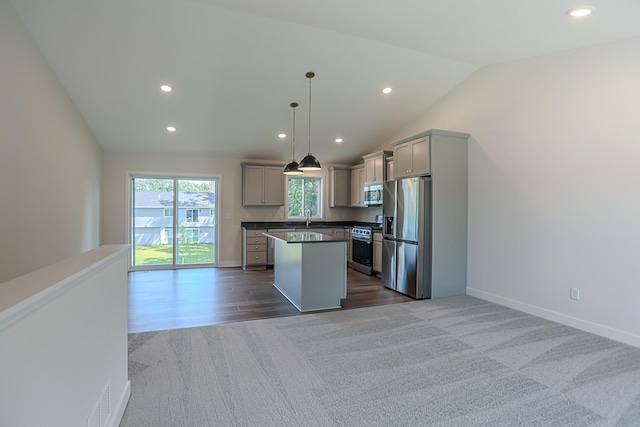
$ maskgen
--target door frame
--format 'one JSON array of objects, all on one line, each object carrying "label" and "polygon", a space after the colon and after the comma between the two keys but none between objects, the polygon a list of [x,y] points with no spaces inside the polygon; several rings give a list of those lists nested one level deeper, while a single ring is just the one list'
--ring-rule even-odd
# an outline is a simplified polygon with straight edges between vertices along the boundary
[{"label": "door frame", "polygon": [[[128,271],[172,270],[178,269],[201,268],[214,268],[219,266],[220,254],[220,223],[222,178],[220,174],[197,174],[175,173],[150,172],[126,171],[125,192],[126,197],[125,208],[125,242],[130,245],[128,264]],[[214,229],[214,262],[203,264],[176,264],[175,259],[177,248],[174,239],[173,258],[173,264],[159,265],[134,266],[132,253],[134,245],[132,240],[133,238],[132,226],[133,212],[133,193],[132,183],[134,178],[162,179],[183,180],[207,180],[216,181],[216,201],[214,209],[216,221]],[[174,211],[174,237],[176,236],[175,223],[177,219]],[[174,195],[174,200],[177,201],[178,196],[177,191]]]}]

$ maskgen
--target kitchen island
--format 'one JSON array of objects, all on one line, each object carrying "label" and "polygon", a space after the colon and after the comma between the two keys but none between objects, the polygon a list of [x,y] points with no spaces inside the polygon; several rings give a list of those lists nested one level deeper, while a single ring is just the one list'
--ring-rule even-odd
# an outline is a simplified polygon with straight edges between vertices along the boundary
[{"label": "kitchen island", "polygon": [[340,300],[346,297],[346,266],[346,251],[347,239],[309,231],[296,232],[263,232],[265,236],[274,240],[274,286],[301,312],[340,308]]}]

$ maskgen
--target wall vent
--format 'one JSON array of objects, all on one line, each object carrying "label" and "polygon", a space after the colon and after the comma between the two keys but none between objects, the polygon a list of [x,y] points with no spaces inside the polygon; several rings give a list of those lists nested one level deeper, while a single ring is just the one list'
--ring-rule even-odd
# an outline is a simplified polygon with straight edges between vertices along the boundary
[{"label": "wall vent", "polygon": [[92,410],[92,411],[87,420],[87,427],[101,427],[100,422],[100,415],[99,404],[96,404]]},{"label": "wall vent", "polygon": [[87,427],[106,427],[111,417],[111,411],[110,380],[103,390],[99,400],[93,408],[87,420]]},{"label": "wall vent", "polygon": [[99,416],[100,422],[100,427],[106,427],[109,420],[111,416],[111,405],[110,386],[110,382],[108,382],[104,389],[100,398],[99,404],[100,412]]}]

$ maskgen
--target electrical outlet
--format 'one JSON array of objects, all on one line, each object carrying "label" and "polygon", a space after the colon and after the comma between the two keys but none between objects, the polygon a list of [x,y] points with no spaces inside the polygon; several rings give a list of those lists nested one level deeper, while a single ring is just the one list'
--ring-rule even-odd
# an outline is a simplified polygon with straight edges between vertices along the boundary
[{"label": "electrical outlet", "polygon": [[577,288],[572,287],[571,289],[570,287],[570,298],[574,300],[579,300],[580,298],[580,290]]}]

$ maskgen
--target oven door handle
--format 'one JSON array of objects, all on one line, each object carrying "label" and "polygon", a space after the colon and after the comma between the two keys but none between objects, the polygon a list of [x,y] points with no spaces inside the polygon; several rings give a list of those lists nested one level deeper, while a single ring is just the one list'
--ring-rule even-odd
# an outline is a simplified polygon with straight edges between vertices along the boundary
[{"label": "oven door handle", "polygon": [[363,242],[369,244],[371,243],[371,239],[366,238],[362,238],[358,236],[352,236],[353,241],[354,240]]}]

